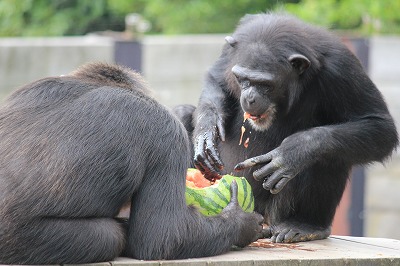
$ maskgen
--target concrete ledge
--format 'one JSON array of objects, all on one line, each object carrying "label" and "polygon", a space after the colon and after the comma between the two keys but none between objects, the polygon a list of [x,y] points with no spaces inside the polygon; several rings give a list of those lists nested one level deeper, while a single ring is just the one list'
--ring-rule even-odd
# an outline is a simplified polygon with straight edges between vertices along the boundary
[{"label": "concrete ledge", "polygon": [[147,266],[164,265],[162,266],[175,265],[206,266],[229,266],[233,265],[248,266],[268,265],[269,266],[279,265],[314,266],[328,266],[345,265],[349,266],[358,265],[362,266],[366,265],[370,266],[377,265],[400,265],[400,240],[377,238],[347,237],[345,236],[331,236],[330,238],[323,240],[290,244],[276,244],[272,243],[267,240],[260,240],[256,243],[258,247],[253,246],[238,250],[234,250],[222,255],[204,258],[167,261],[144,261],[127,258],[118,258],[114,261],[102,263],[90,264],[92,266],[134,266],[143,265]]}]

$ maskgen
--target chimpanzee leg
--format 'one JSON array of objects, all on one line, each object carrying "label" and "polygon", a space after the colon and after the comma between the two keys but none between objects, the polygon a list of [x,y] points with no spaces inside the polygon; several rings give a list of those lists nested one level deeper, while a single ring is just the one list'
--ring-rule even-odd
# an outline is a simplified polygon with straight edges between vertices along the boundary
[{"label": "chimpanzee leg", "polygon": [[[316,164],[312,171],[311,169],[292,181],[280,193],[276,194],[268,204],[267,214],[270,232],[269,236],[273,242],[296,242],[323,239],[329,236],[331,232],[331,223],[335,214],[336,207],[339,203],[347,182],[348,171],[341,170],[337,167],[329,167],[324,165]],[[323,174],[318,176],[318,172]]]},{"label": "chimpanzee leg", "polygon": [[[120,255],[125,243],[125,230],[121,223],[111,218],[82,218],[68,219],[55,217],[53,218],[44,218],[33,221],[15,229],[20,231],[16,234],[14,246],[9,248],[9,255],[2,254],[3,258],[2,263],[36,264],[83,263],[105,261],[111,260]],[[7,250],[6,246],[3,250]]]}]

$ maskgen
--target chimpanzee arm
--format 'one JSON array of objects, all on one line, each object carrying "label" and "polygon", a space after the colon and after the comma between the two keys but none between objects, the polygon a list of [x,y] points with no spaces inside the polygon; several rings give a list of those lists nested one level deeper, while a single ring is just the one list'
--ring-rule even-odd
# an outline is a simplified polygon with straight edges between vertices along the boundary
[{"label": "chimpanzee arm", "polygon": [[219,59],[208,72],[206,77],[205,82],[196,112],[194,116],[195,126],[193,137],[195,147],[194,158],[195,166],[209,179],[214,179],[219,178],[219,172],[223,167],[223,163],[221,159],[217,148],[217,144],[220,140],[225,141],[225,120],[228,115],[228,110],[225,110],[226,103],[230,100],[229,93],[225,87],[226,85],[224,74],[228,64],[227,57],[224,52]]},{"label": "chimpanzee arm", "polygon": [[[159,119],[156,124],[164,131],[155,132],[153,139],[143,141],[151,142],[153,147],[159,147],[151,155],[146,163],[146,170],[140,187],[133,197],[130,216],[126,255],[140,259],[177,259],[210,256],[220,254],[229,250],[232,245],[244,246],[254,241],[261,235],[263,217],[255,213],[245,213],[238,204],[235,195],[237,195],[237,187],[233,186],[231,203],[226,207],[220,215],[209,217],[203,216],[195,208],[186,206],[185,195],[185,177],[187,169],[188,141],[184,139],[183,129],[179,131],[173,128],[174,123],[164,117]],[[162,135],[168,136],[168,139],[159,137]],[[170,141],[172,137],[175,141]]]},{"label": "chimpanzee arm", "polygon": [[[365,81],[361,87],[364,92],[355,87],[356,94],[348,93],[348,97],[354,100],[347,100],[347,103],[332,93],[328,100],[338,106],[328,106],[336,118],[336,123],[329,125],[321,126],[298,132],[285,138],[279,147],[265,154],[251,158],[237,165],[234,169],[239,170],[261,164],[265,165],[252,173],[256,180],[264,180],[263,187],[273,193],[277,193],[294,177],[300,172],[317,162],[326,162],[348,165],[349,169],[353,165],[367,163],[373,161],[381,161],[391,154],[392,150],[398,145],[398,138],[394,122],[379,92],[371,82]],[[362,105],[356,105],[357,101],[361,101]]]},{"label": "chimpanzee arm", "polygon": [[366,117],[359,120],[336,125],[313,128],[309,130],[296,133],[286,138],[280,146],[266,154],[251,158],[237,165],[234,169],[239,170],[249,167],[261,164],[267,164],[256,171],[252,174],[256,180],[262,180],[266,178],[262,186],[276,195],[288,182],[300,172],[310,166],[317,161],[329,161],[348,165],[361,164],[371,161],[380,161],[389,155],[395,145],[397,137],[394,128],[393,120],[389,117]]}]

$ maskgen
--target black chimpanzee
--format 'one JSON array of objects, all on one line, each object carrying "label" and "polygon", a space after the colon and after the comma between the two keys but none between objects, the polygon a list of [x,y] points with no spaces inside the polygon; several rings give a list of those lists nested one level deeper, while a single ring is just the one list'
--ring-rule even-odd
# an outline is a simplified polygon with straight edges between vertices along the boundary
[{"label": "black chimpanzee", "polygon": [[[187,133],[179,121],[165,108],[148,96],[146,86],[139,75],[119,66],[100,64],[89,64],[66,76],[46,78],[27,85],[18,90],[7,99],[0,109],[0,264],[42,264],[85,263],[111,260],[120,254],[140,259],[173,259],[215,255],[227,251],[232,245],[243,246],[257,239],[262,229],[262,216],[255,213],[244,213],[237,203],[237,185],[231,185],[232,200],[219,216],[206,217],[185,203],[185,177],[189,159],[189,142]],[[123,204],[130,201],[132,206],[129,221],[114,219]]]},{"label": "black chimpanzee", "polygon": [[[381,161],[389,156],[399,141],[393,120],[380,93],[371,81],[354,55],[335,37],[325,30],[307,24],[291,16],[275,14],[246,15],[241,21],[232,36],[226,37],[227,44],[223,47],[222,54],[208,72],[198,106],[193,116],[194,164],[210,179],[218,178],[219,174],[233,172],[237,175],[244,175],[252,185],[256,199],[256,210],[265,216],[265,221],[269,226],[266,236],[271,237],[273,242],[295,242],[326,238],[329,234],[336,207],[340,201],[350,172],[353,165],[366,164],[372,161]],[[247,119],[244,123],[244,113]]]}]

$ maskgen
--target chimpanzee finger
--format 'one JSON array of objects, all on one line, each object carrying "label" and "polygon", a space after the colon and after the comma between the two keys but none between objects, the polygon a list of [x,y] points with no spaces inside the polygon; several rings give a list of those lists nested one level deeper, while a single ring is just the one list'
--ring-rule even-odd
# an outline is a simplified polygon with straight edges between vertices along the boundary
[{"label": "chimpanzee finger", "polygon": [[283,240],[284,243],[289,243],[293,242],[292,240],[300,233],[295,230],[289,230],[285,235],[285,236]]},{"label": "chimpanzee finger", "polygon": [[[283,171],[276,171],[270,176],[264,180],[263,184],[263,188],[266,190],[270,190],[271,192],[275,189],[275,185],[283,178]],[[272,194],[277,194],[275,193],[274,193]]]},{"label": "chimpanzee finger", "polygon": [[210,163],[206,160],[200,159],[202,160],[195,161],[195,167],[199,170],[201,171],[205,178],[211,181],[213,181],[217,180],[221,178],[221,175],[215,171],[214,172],[213,168]]},{"label": "chimpanzee finger", "polygon": [[202,172],[205,177],[209,180],[213,180],[220,179],[221,175],[217,172],[216,172],[214,168],[209,161],[208,157],[205,153],[204,148],[204,142],[199,141],[195,150],[194,164],[196,168]]},{"label": "chimpanzee finger", "polygon": [[201,160],[201,158],[205,157],[204,149],[205,141],[205,137],[204,135],[200,135],[196,138],[195,143],[196,145],[194,151],[195,155],[194,158],[195,162],[197,160]]},{"label": "chimpanzee finger", "polygon": [[194,152],[194,163],[196,167],[197,168],[201,171],[203,172],[202,169],[204,169],[203,165],[205,165],[205,161],[207,158],[207,156],[205,152],[205,134],[203,135],[201,135],[196,138],[196,146]]},{"label": "chimpanzee finger", "polygon": [[211,181],[213,181],[218,180],[222,178],[222,175],[214,171],[207,168],[202,172],[205,178]]},{"label": "chimpanzee finger", "polygon": [[[281,169],[281,165],[274,160],[269,163],[261,168],[253,172],[253,176],[257,181],[261,181],[262,180],[266,177]],[[270,177],[267,179],[269,180],[272,178]]]},{"label": "chimpanzee finger", "polygon": [[218,151],[216,148],[215,142],[211,139],[206,139],[206,150],[207,156],[209,156],[211,160],[211,163],[216,171],[221,169],[223,168],[223,164],[220,158],[220,156]]},{"label": "chimpanzee finger", "polygon": [[199,170],[203,172],[204,170],[203,164],[204,165],[205,163],[204,162],[205,154],[199,153],[196,152],[194,159],[194,164]]},{"label": "chimpanzee finger", "polygon": [[273,194],[276,194],[280,192],[283,188],[291,179],[292,178],[286,177],[282,177],[284,178],[280,179],[278,183],[271,189],[270,188],[270,192]]},{"label": "chimpanzee finger", "polygon": [[269,153],[262,155],[256,157],[250,158],[242,162],[237,164],[234,168],[235,171],[239,171],[259,164],[266,163],[272,160],[272,155]]},{"label": "chimpanzee finger", "polygon": [[276,233],[271,237],[271,242],[280,243],[284,242],[285,236],[289,231],[291,229],[283,229],[283,230]]},{"label": "chimpanzee finger", "polygon": [[266,227],[268,228],[263,228],[262,231],[262,237],[259,238],[271,238],[272,236],[272,231],[270,227]]},{"label": "chimpanzee finger", "polygon": [[230,193],[231,195],[230,204],[239,205],[237,196],[238,194],[238,186],[235,180],[233,180],[230,185]]},{"label": "chimpanzee finger", "polygon": [[222,123],[222,120],[218,119],[217,122],[217,128],[221,141],[225,141],[225,129]]}]

